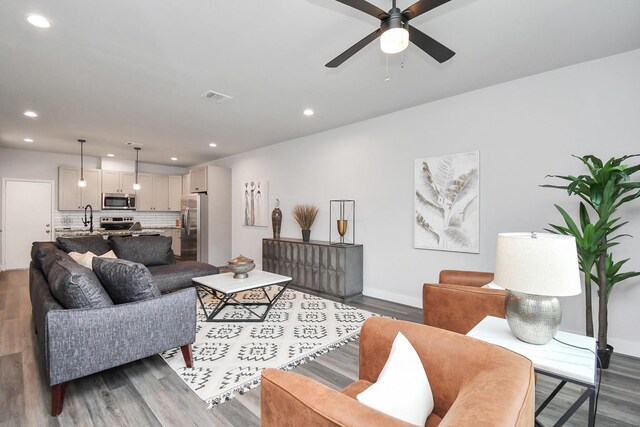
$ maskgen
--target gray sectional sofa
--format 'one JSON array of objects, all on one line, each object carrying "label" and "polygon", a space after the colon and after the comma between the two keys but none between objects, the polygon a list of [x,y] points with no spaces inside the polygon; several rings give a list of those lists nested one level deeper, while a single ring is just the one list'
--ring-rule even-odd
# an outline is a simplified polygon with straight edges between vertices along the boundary
[{"label": "gray sectional sofa", "polygon": [[[106,241],[92,237],[59,239],[58,243],[50,242],[36,242],[32,245],[29,286],[35,332],[38,338],[52,397],[52,415],[57,416],[62,410],[65,389],[68,381],[156,354],[180,346],[188,368],[192,366],[190,343],[195,342],[196,314],[196,293],[190,278],[218,273],[218,269],[208,264],[191,261],[177,262],[170,248],[170,238],[158,236],[121,237]],[[93,270],[78,264],[66,252],[91,252],[99,256],[105,253],[106,249],[113,250],[119,259],[93,258]],[[126,290],[136,288],[130,296],[130,303],[110,298],[109,289]],[[107,286],[97,278],[111,282]]]}]

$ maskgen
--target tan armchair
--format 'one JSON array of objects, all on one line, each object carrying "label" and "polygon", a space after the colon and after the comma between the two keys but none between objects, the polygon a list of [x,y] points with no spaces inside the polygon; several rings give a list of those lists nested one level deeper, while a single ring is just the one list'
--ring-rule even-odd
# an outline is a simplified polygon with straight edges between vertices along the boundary
[{"label": "tan armchair", "polygon": [[465,334],[488,315],[504,318],[505,290],[485,289],[480,287],[493,280],[493,273],[455,270],[444,270],[440,272],[438,285],[425,283],[423,287],[423,316],[424,324],[460,333]]},{"label": "tan armchair", "polygon": [[262,373],[261,406],[261,425],[265,427],[322,426],[407,426],[411,425],[363,405],[355,397],[376,381],[389,355],[392,344],[398,332],[402,332],[413,345],[422,361],[431,385],[435,406],[425,425],[429,427],[438,426],[533,426],[535,393],[532,363],[527,359],[506,349],[455,333],[414,323],[378,317],[367,319],[362,329],[360,341],[359,379],[340,392],[298,374],[267,368]]}]

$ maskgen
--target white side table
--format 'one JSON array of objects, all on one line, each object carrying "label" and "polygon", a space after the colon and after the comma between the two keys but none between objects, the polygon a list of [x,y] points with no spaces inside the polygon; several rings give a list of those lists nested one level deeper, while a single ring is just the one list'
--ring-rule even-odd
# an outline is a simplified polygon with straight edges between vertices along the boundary
[{"label": "white side table", "polygon": [[[532,361],[536,372],[562,381],[536,411],[536,417],[540,414],[548,404],[564,386],[568,382],[574,383],[586,388],[574,403],[557,422],[555,426],[562,426],[588,398],[589,400],[589,414],[588,423],[590,427],[594,425],[596,375],[595,338],[559,331],[555,337],[562,342],[581,348],[571,347],[553,340],[546,345],[536,345],[527,343],[520,340],[513,335],[505,319],[487,316],[466,335],[468,336],[503,347],[526,357]],[[535,425],[541,425],[537,420]]]}]

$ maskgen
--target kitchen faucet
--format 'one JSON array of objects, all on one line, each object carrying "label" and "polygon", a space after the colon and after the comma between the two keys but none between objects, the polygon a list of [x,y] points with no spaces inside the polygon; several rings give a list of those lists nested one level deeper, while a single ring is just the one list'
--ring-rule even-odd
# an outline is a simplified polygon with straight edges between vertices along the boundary
[{"label": "kitchen faucet", "polygon": [[[82,221],[84,225],[85,226],[90,225],[89,231],[91,234],[94,230],[93,229],[93,210],[91,205],[87,204],[84,209],[84,218]],[[90,211],[90,216],[89,220],[87,220],[87,207]]]}]

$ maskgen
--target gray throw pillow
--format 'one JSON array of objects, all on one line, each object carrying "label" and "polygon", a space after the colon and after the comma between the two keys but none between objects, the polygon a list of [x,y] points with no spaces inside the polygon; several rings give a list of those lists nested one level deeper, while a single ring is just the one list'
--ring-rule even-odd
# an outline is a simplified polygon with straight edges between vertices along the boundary
[{"label": "gray throw pillow", "polygon": [[57,241],[60,246],[66,253],[73,252],[85,253],[89,251],[99,256],[111,250],[109,242],[99,235],[92,236],[72,237],[71,238],[59,237],[58,236]]},{"label": "gray throw pillow", "polygon": [[152,277],[149,271],[144,265],[121,259],[113,259],[94,257],[92,264],[94,272],[113,301],[117,304],[145,300],[151,298],[160,296],[161,294],[158,288],[153,282]]},{"label": "gray throw pillow", "polygon": [[43,267],[42,264],[44,258],[51,253],[53,253],[60,250],[59,246],[54,242],[32,242],[31,257],[37,267],[42,270]]},{"label": "gray throw pillow", "polygon": [[175,257],[171,248],[172,238],[165,236],[139,236],[127,237],[115,236],[110,239],[116,256],[120,258],[148,266],[163,265],[175,263]]},{"label": "gray throw pillow", "polygon": [[83,266],[70,259],[60,259],[52,263],[48,273],[47,278],[51,291],[54,296],[63,307],[68,309],[85,308],[96,308],[112,306],[113,302],[107,294],[96,276],[90,269]]}]

